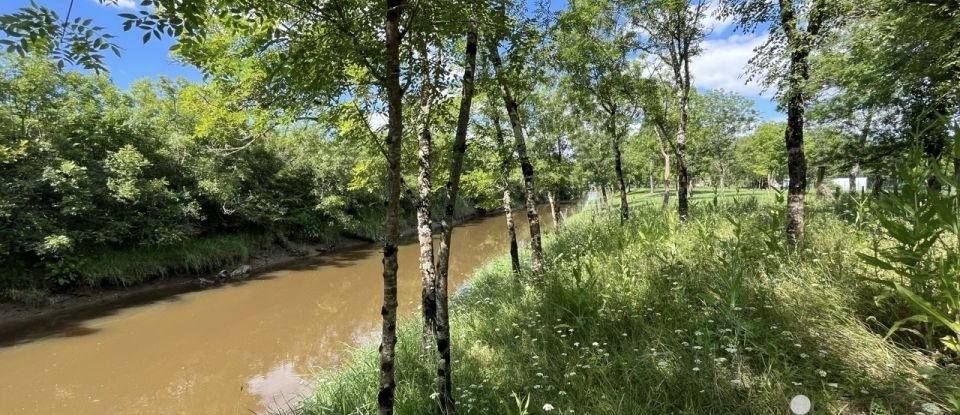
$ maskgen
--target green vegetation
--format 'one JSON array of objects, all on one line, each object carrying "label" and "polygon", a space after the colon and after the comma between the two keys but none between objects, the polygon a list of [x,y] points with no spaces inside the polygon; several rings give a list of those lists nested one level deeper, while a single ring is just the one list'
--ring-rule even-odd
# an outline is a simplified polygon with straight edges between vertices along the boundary
[{"label": "green vegetation", "polygon": [[[947,368],[928,356],[885,340],[888,317],[903,304],[873,303],[879,288],[864,279],[874,273],[855,254],[870,251],[871,234],[833,214],[843,206],[823,205],[810,212],[811,230],[808,247],[799,254],[788,254],[782,241],[783,214],[772,206],[750,199],[741,201],[725,200],[716,207],[694,203],[694,219],[683,227],[658,208],[635,206],[635,217],[623,228],[613,213],[596,215],[588,209],[546,240],[545,286],[536,288],[517,283],[503,258],[478,272],[467,291],[452,303],[454,352],[459,367],[456,396],[462,413],[539,413],[548,404],[562,413],[693,414],[721,413],[760,414],[785,412],[790,398],[801,393],[811,397],[815,413],[916,413],[925,403],[960,411],[960,370],[954,365]],[[375,412],[374,385],[368,380],[377,356],[375,345],[363,346],[338,370],[320,375],[318,394],[304,403],[303,414],[354,414]],[[397,411],[406,414],[432,414],[432,361],[418,350],[419,325],[411,321],[401,326]]]},{"label": "green vegetation", "polygon": [[[206,82],[143,81],[122,92],[103,77],[62,70],[69,64],[100,73],[107,51],[118,52],[109,30],[80,17],[63,17],[36,2],[0,17],[0,43],[7,51],[0,66],[0,179],[0,289],[8,298],[31,302],[44,290],[107,282],[123,284],[174,271],[203,269],[246,254],[264,238],[328,239],[343,233],[383,240],[383,297],[380,348],[364,348],[305,404],[304,412],[363,412],[398,413],[455,413],[458,398],[463,412],[777,413],[793,394],[805,393],[823,413],[936,413],[959,409],[956,366],[960,345],[960,202],[956,196],[960,176],[960,12],[957,0],[572,0],[558,10],[551,1],[141,0],[137,13],[119,13],[123,29],[147,41],[172,36],[176,57],[203,70]],[[452,217],[458,212],[501,207],[508,212],[518,199],[526,204],[530,233],[529,268],[521,270],[518,256],[485,270],[451,313],[446,300]],[[770,91],[785,121],[760,120],[751,100],[732,92],[700,89],[696,58],[735,35],[758,46],[743,72]],[[423,325],[406,324],[397,342],[397,248],[402,227],[418,228]],[[550,239],[546,254],[542,248],[536,204],[572,196],[589,187],[600,189],[604,206],[580,217]],[[870,177],[870,192],[841,196],[826,179]],[[432,231],[441,217],[441,242],[435,256]],[[635,191],[640,186],[661,187],[663,193]],[[621,223],[605,216],[616,206]],[[506,234],[516,248],[513,223]]]},{"label": "green vegetation", "polygon": [[[230,90],[219,84],[193,84],[180,80],[139,81],[123,92],[101,76],[62,71],[47,59],[4,55],[0,57],[0,172],[4,184],[0,189],[0,298],[35,304],[43,292],[80,286],[131,285],[152,278],[184,272],[212,272],[271,244],[275,234],[306,241],[335,242],[340,235],[372,240],[382,236],[384,211],[377,193],[383,166],[371,159],[378,156],[367,135],[345,128],[337,139],[325,139],[327,132],[316,125],[287,121],[239,105]],[[455,208],[456,216],[464,216],[499,203],[483,186],[483,159],[470,158],[469,182]],[[414,219],[405,214],[401,226],[412,228]],[[405,199],[404,212],[413,212],[413,202]],[[438,212],[442,205],[438,200],[432,207]]]}]

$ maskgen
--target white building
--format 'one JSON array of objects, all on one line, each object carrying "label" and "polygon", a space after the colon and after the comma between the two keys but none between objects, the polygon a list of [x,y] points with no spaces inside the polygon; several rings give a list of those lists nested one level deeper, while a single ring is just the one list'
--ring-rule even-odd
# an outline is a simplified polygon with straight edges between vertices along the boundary
[{"label": "white building", "polygon": [[[836,187],[840,187],[841,191],[848,192],[850,191],[850,181],[848,177],[842,177],[840,178],[833,178],[829,179],[829,183]],[[857,177],[855,180],[855,191],[860,192],[866,191],[868,185],[868,181],[867,177]]]}]

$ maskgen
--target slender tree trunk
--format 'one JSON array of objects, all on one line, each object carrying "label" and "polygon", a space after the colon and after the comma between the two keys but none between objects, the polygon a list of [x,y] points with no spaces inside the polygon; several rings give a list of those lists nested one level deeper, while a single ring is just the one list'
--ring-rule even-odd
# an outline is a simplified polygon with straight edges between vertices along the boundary
[{"label": "slender tree trunk", "polygon": [[876,196],[880,195],[884,182],[884,177],[878,174],[874,176],[874,181],[872,191],[872,196]]},{"label": "slender tree trunk", "polygon": [[554,197],[553,192],[548,191],[548,200],[555,229],[559,229],[562,225],[562,221],[559,210],[559,205]]},{"label": "slender tree trunk", "polygon": [[653,196],[655,189],[655,181],[654,174],[651,173],[649,176],[649,190],[648,194]]},{"label": "slender tree trunk", "polygon": [[609,204],[607,191],[605,185],[601,186],[600,186],[603,203],[604,208],[605,210],[608,208]]},{"label": "slender tree trunk", "polygon": [[516,235],[516,231],[513,218],[512,201],[510,190],[509,176],[510,164],[510,153],[509,149],[506,145],[502,128],[500,124],[499,111],[496,111],[493,116],[493,121],[496,131],[495,139],[500,159],[500,179],[503,192],[503,205],[507,228],[512,269],[515,277],[520,277],[520,269],[519,250]]},{"label": "slender tree trunk", "polygon": [[514,135],[517,152],[525,185],[527,213],[531,237],[531,270],[535,279],[542,279],[542,250],[539,218],[536,207],[534,177],[534,170],[527,153],[525,141],[525,136],[519,114],[518,105],[514,99],[511,90],[503,73],[501,58],[497,49],[499,42],[489,42],[488,46],[492,65],[494,68],[497,80]]},{"label": "slender tree trunk", "polygon": [[816,182],[815,180],[816,194],[818,199],[826,196],[825,188],[823,183],[825,178],[826,168],[825,166],[818,166],[817,171]]},{"label": "slender tree trunk", "polygon": [[397,285],[400,195],[401,171],[401,147],[403,135],[403,90],[400,79],[400,47],[402,39],[400,28],[400,21],[406,5],[405,0],[386,0],[385,38],[386,60],[385,86],[388,103],[388,131],[386,139],[386,157],[387,155],[385,234],[383,249],[383,305],[381,310],[382,322],[381,344],[379,350],[379,372],[378,411],[380,415],[393,415],[394,407],[396,382],[394,377],[396,336],[397,298]]},{"label": "slender tree trunk", "polygon": [[678,124],[676,136],[676,146],[675,150],[677,161],[678,193],[678,214],[681,221],[686,221],[689,213],[688,201],[689,183],[688,171],[686,163],[686,145],[687,113],[688,103],[687,92],[681,89],[678,93],[679,112],[678,113]]},{"label": "slender tree trunk", "polygon": [[824,14],[824,0],[813,0],[806,24],[806,33],[800,33],[800,26],[792,0],[779,0],[780,8],[780,22],[786,36],[790,58],[787,93],[787,128],[785,134],[789,183],[786,211],[787,215],[786,231],[788,245],[794,248],[802,246],[804,239],[804,217],[807,168],[804,150],[804,123],[805,101],[803,89],[809,78],[809,69],[808,58],[813,40],[818,36]]},{"label": "slender tree trunk", "polygon": [[[624,179],[622,165],[622,158],[620,146],[620,137],[614,130],[612,137],[612,147],[614,155],[614,162],[615,172],[618,188],[620,195],[620,213],[621,223],[626,222],[629,218],[629,209],[627,199],[627,191]],[[615,125],[610,126],[615,129]]]},{"label": "slender tree trunk", "polygon": [[436,283],[437,289],[437,305],[436,332],[438,363],[436,380],[440,403],[438,413],[445,415],[455,413],[455,403],[453,393],[448,297],[449,260],[454,222],[454,212],[459,190],[464,156],[467,148],[466,137],[470,119],[472,101],[474,93],[474,75],[476,64],[478,37],[475,23],[470,21],[467,36],[461,99],[456,129],[454,137],[449,179],[445,186],[447,196],[441,223],[442,233],[439,252]]},{"label": "slender tree trunk", "polygon": [[667,138],[666,130],[664,126],[658,125],[656,131],[656,136],[662,159],[664,160],[663,182],[664,192],[662,205],[665,209],[669,204],[670,190],[670,178],[672,178],[670,164],[670,154],[667,150],[666,146],[664,142]]},{"label": "slender tree trunk", "polygon": [[432,206],[431,155],[432,142],[431,127],[432,104],[431,100],[432,88],[430,69],[427,63],[429,60],[425,43],[421,43],[418,48],[423,62],[422,75],[424,84],[421,101],[421,123],[418,136],[418,165],[419,169],[418,180],[419,197],[417,207],[417,229],[419,248],[419,266],[421,274],[421,307],[423,322],[422,347],[424,351],[431,350],[434,342],[433,336],[436,317],[436,283],[431,210]]}]

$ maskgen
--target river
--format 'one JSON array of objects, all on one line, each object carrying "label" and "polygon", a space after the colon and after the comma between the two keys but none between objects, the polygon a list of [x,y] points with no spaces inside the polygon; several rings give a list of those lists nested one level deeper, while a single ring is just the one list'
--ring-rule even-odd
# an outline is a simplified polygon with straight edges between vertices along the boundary
[{"label": "river", "polygon": [[[38,324],[36,333],[18,333],[16,338],[1,339],[0,354],[0,414],[68,414],[73,415],[134,414],[248,414],[288,406],[310,390],[311,373],[334,367],[349,348],[361,342],[376,341],[380,325],[379,310],[382,302],[381,251],[373,246],[307,258],[239,283],[188,293],[158,294],[120,306],[112,305]],[[473,220],[455,228],[451,261],[451,287],[460,287],[471,272],[486,261],[506,252],[505,221],[501,215]],[[400,246],[399,296],[401,317],[416,311],[419,295],[418,247],[414,240]],[[517,212],[518,238],[529,239],[525,212]],[[548,209],[541,210],[541,224],[545,229],[553,226]]]}]

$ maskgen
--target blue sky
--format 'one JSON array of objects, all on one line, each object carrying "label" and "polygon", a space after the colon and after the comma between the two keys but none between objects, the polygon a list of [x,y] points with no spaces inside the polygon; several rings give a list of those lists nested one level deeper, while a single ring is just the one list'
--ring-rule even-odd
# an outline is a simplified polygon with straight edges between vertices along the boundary
[{"label": "blue sky", "polygon": [[[196,68],[181,65],[169,56],[169,48],[173,42],[169,39],[153,40],[144,45],[141,40],[142,34],[137,31],[123,32],[121,27],[123,20],[116,14],[136,10],[136,2],[132,0],[117,0],[118,6],[103,6],[96,0],[74,0],[72,15],[91,19],[117,37],[114,41],[121,47],[121,58],[109,54],[105,61],[110,71],[109,75],[117,85],[124,88],[134,81],[145,77],[154,78],[163,75],[170,77],[181,76],[191,80],[201,80],[201,74]],[[762,119],[769,120],[783,120],[786,116],[776,111],[775,103],[761,94],[761,88],[754,84],[745,84],[744,70],[747,62],[753,54],[753,48],[761,44],[766,39],[766,33],[750,34],[735,33],[729,22],[710,17],[707,23],[713,31],[703,44],[704,52],[693,60],[691,64],[694,85],[701,90],[719,88],[737,92],[753,100]],[[0,4],[0,14],[8,13],[30,4],[28,0],[2,0]],[[56,11],[63,17],[67,11],[69,0],[38,0],[39,3]],[[565,6],[566,0],[550,0],[555,11]]]}]

